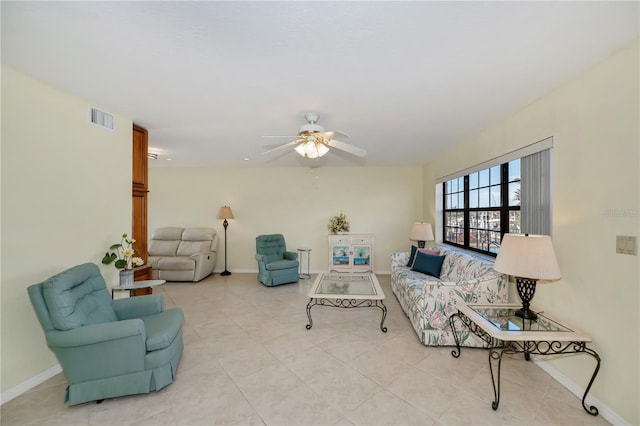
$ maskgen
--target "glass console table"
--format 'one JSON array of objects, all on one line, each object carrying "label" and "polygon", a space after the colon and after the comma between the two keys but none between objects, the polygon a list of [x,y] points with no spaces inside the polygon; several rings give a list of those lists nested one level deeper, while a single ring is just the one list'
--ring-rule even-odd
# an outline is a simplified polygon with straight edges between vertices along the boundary
[{"label": "glass console table", "polygon": [[592,340],[589,336],[573,330],[539,313],[536,320],[525,320],[515,315],[515,311],[521,308],[521,305],[509,304],[496,304],[486,305],[457,303],[458,312],[449,317],[449,321],[456,343],[456,348],[451,353],[456,358],[460,356],[460,346],[454,320],[457,319],[473,333],[485,342],[489,348],[489,363],[494,393],[493,409],[497,410],[500,398],[500,374],[501,362],[503,354],[523,353],[526,360],[530,360],[530,355],[553,355],[579,353],[585,353],[592,356],[598,362],[582,398],[582,405],[586,412],[595,416],[599,413],[595,406],[588,406],[585,400],[599,370],[601,361],[599,355],[592,349],[585,346]]}]

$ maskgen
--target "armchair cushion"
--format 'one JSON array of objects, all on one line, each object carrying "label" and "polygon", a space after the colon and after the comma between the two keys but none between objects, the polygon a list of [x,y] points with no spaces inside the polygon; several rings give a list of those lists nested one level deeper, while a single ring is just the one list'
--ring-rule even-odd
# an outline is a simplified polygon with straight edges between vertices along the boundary
[{"label": "armchair cushion", "polygon": [[44,283],[43,288],[44,298],[50,310],[51,320],[55,328],[59,330],[68,330],[87,325],[117,321],[117,317],[113,308],[111,298],[105,290],[105,284],[97,268],[80,268],[70,269],[52,277]]},{"label": "armchair cushion", "polygon": [[296,261],[288,260],[284,259],[286,260],[277,260],[269,262],[266,265],[266,269],[272,271],[277,270],[288,269],[294,266],[298,269],[298,262]]}]

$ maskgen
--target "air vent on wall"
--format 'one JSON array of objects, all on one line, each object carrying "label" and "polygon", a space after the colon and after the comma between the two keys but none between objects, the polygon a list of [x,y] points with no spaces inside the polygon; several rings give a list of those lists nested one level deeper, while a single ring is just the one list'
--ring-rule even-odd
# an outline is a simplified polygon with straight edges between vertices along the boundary
[{"label": "air vent on wall", "polygon": [[115,130],[115,120],[114,116],[105,112],[90,106],[90,122],[98,126],[111,130]]}]

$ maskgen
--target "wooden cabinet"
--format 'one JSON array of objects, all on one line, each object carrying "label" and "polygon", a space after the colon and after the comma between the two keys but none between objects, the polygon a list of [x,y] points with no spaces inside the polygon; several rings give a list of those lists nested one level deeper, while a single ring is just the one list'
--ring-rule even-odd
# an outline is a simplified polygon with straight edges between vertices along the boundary
[{"label": "wooden cabinet", "polygon": [[329,235],[329,270],[337,272],[374,272],[374,235],[370,234],[345,234],[343,235]]},{"label": "wooden cabinet", "polygon": [[[148,259],[147,246],[148,242],[147,227],[148,173],[148,134],[147,130],[135,125],[133,127],[133,155],[132,160],[133,164],[132,181],[132,235],[135,240],[139,251],[139,255],[146,264]],[[141,268],[135,270],[134,277],[135,281],[151,279],[151,268]]]}]

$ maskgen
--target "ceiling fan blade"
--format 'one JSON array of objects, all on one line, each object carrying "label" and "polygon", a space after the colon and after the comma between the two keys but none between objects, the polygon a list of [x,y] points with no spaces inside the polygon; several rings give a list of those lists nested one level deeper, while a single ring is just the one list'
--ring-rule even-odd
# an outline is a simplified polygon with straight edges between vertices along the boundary
[{"label": "ceiling fan blade", "polygon": [[298,139],[279,146],[275,148],[268,150],[262,153],[264,156],[264,154],[268,154],[273,152],[278,151],[285,148],[290,147],[298,143],[303,141],[303,139]]},{"label": "ceiling fan blade", "polygon": [[334,135],[337,134],[348,138],[351,137],[347,134],[341,131],[339,131],[335,130],[337,131],[332,131],[322,132],[318,133],[319,135],[328,139],[333,139]]},{"label": "ceiling fan blade", "polygon": [[366,156],[367,152],[363,149],[331,138],[328,142],[329,146],[349,153],[356,156],[362,157]]}]

